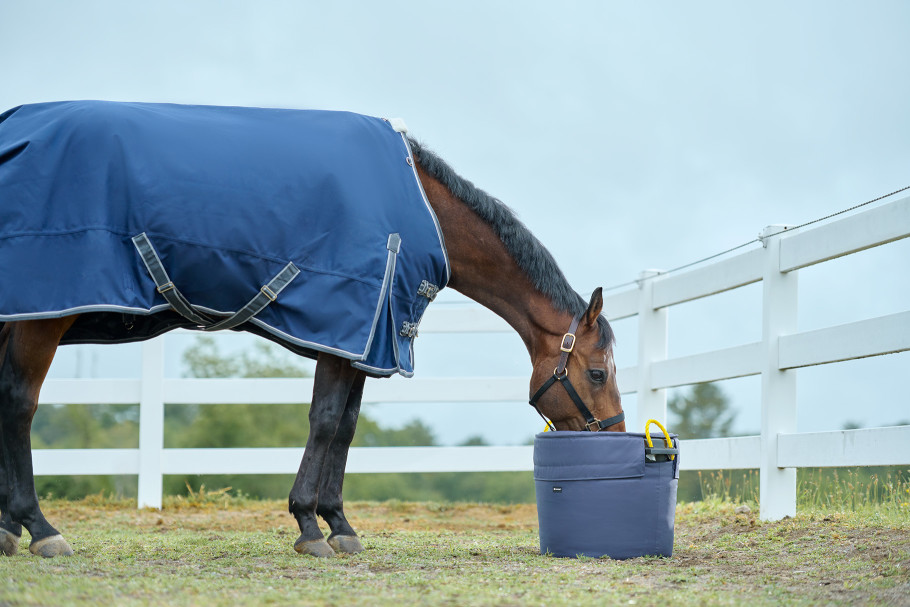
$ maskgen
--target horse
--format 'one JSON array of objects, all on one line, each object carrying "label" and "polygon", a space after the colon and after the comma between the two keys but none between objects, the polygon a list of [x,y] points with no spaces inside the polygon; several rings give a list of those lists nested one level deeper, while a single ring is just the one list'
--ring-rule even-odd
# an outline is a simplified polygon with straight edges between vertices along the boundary
[{"label": "horse", "polygon": [[[626,431],[613,354],[614,334],[603,313],[602,289],[596,289],[587,301],[573,290],[551,254],[505,204],[458,175],[447,163],[412,136],[404,135],[416,177],[441,231],[451,273],[447,285],[499,315],[519,334],[528,352],[532,367],[529,393],[531,406],[557,431]],[[34,484],[29,428],[37,408],[39,391],[63,337],[78,323],[81,313],[56,318],[28,318],[0,323],[0,552],[6,555],[16,554],[24,526],[31,536],[29,552],[46,558],[73,555],[73,549],[41,511]],[[357,423],[365,381],[373,374],[334,352],[318,351],[309,419],[310,428],[302,461],[289,495],[288,508],[301,532],[293,547],[299,554],[320,557],[362,552],[364,546],[345,516],[342,494],[346,461]],[[331,531],[326,538],[317,520],[323,519]],[[233,328],[257,332],[250,322]],[[4,283],[0,289],[17,288]]]}]

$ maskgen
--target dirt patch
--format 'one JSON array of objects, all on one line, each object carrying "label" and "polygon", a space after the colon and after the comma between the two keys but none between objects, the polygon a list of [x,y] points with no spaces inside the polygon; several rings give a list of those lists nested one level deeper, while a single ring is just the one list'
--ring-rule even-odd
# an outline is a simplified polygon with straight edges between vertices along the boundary
[{"label": "dirt patch", "polygon": [[[376,503],[356,502],[345,505],[352,524],[371,546],[362,556],[334,560],[331,568],[369,580],[380,579],[391,585],[412,571],[441,572],[476,570],[482,578],[490,570],[519,579],[527,575],[528,584],[565,577],[615,589],[625,599],[652,605],[654,596],[686,597],[692,591],[708,602],[728,602],[735,597],[758,603],[779,602],[910,605],[910,519],[887,522],[848,515],[803,515],[774,523],[761,522],[753,511],[736,512],[733,505],[710,506],[682,505],[678,509],[673,558],[643,558],[617,562],[606,559],[560,559],[541,557],[536,545],[537,515],[534,504],[502,506],[474,504]],[[136,510],[134,504],[115,507],[82,503],[52,502],[44,509],[52,522],[64,529],[83,526],[141,530],[152,536],[196,533],[205,544],[224,546],[210,556],[213,562],[233,557],[245,533],[265,533],[273,537],[253,543],[274,545],[275,554],[294,559],[290,546],[299,533],[283,502],[247,502],[240,504],[180,504],[160,510]],[[314,579],[323,574],[307,561],[291,560],[282,567],[274,567],[271,556],[254,565],[284,579]],[[174,567],[179,565],[158,557],[151,566]]]},{"label": "dirt patch", "polygon": [[474,504],[425,504],[421,503],[355,504],[346,507],[350,520],[355,527],[372,531],[396,531],[400,530],[421,531],[443,530],[450,531],[463,531],[472,529],[529,530],[537,530],[537,515],[536,506],[529,504],[503,506]]},{"label": "dirt patch", "polygon": [[[176,530],[205,531],[273,531],[290,534],[297,532],[296,522],[288,512],[285,504],[278,502],[250,502],[241,506],[225,506],[213,505],[166,507],[162,510],[98,507],[87,505],[78,506],[55,502],[44,509],[49,519],[85,521],[102,517],[112,522],[163,532]],[[411,503],[363,503],[353,502],[344,506],[350,522],[359,531],[372,533],[402,531],[464,531],[474,529],[537,530],[537,509],[533,504],[507,505]]]},{"label": "dirt patch", "polygon": [[[678,522],[673,562],[696,574],[708,574],[720,580],[721,585],[734,585],[741,590],[771,590],[815,597],[822,601],[842,601],[878,604],[910,605],[910,595],[891,591],[876,598],[855,590],[861,586],[888,586],[892,580],[910,581],[910,531],[903,527],[862,526],[836,515],[820,517],[800,517],[774,522],[760,522],[753,514],[745,515],[722,511],[709,516],[681,516]],[[662,579],[663,585],[678,583],[671,575]]]}]

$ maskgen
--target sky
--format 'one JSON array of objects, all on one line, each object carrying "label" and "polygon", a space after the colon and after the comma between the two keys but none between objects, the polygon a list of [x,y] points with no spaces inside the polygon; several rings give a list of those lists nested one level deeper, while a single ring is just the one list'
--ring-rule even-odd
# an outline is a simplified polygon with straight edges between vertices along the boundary
[{"label": "sky", "polygon": [[[910,37],[910,4],[903,2],[563,2],[309,2],[163,1],[159,2],[0,0],[0,108],[51,100],[96,99],[348,110],[406,120],[411,134],[442,156],[461,174],[509,205],[554,255],[575,289],[582,293],[634,280],[643,269],[671,269],[751,240],[768,224],[806,222],[910,185]],[[910,238],[800,272],[800,331],[906,310],[910,301]],[[901,384],[910,356],[906,353],[798,371],[800,431],[839,429],[848,422],[866,426],[886,425],[910,418],[910,405]],[[761,333],[760,284],[670,309],[669,355],[680,356],[757,340]],[[540,421],[523,402],[499,405],[376,405],[365,409],[392,426],[419,415],[443,442],[454,443],[478,433],[494,444],[520,444],[540,429]],[[530,375],[530,363],[516,335],[482,337],[482,357],[468,336],[423,336],[416,342],[419,377],[460,374]],[[62,348],[50,376],[129,376],[138,373],[138,347]],[[758,431],[760,383],[757,377],[720,383],[738,411],[736,432]],[[637,358],[634,320],[616,322],[618,365],[633,366]],[[181,375],[179,350],[192,338],[169,337],[168,374]],[[449,289],[433,305],[457,305],[461,298]],[[224,348],[248,348],[248,342],[231,335]],[[634,395],[624,399],[627,411],[635,408]]]}]

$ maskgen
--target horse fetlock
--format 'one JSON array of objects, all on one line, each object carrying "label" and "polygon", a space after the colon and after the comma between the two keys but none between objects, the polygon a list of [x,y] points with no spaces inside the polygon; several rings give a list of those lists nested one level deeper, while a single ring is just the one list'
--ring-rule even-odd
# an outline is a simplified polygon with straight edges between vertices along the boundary
[{"label": "horse fetlock", "polygon": [[0,528],[15,536],[22,536],[23,527],[20,522],[15,521],[9,516],[8,512],[4,512],[0,517]]},{"label": "horse fetlock", "polygon": [[70,556],[74,554],[73,550],[62,536],[58,534],[31,542],[29,549],[30,553],[46,558],[51,558],[59,556]]},{"label": "horse fetlock", "polygon": [[327,558],[335,556],[335,551],[324,538],[308,540],[302,535],[295,543],[294,546],[295,551],[303,555],[307,555],[319,558]]},{"label": "horse fetlock", "polygon": [[331,529],[330,539],[335,536],[357,536],[356,532],[346,519],[343,513],[337,513],[333,515],[324,517],[324,519]]},{"label": "horse fetlock", "polygon": [[315,513],[324,520],[330,526],[333,535],[355,535],[348,522],[340,505],[332,507],[324,507],[321,502]]},{"label": "horse fetlock", "polygon": [[355,535],[333,535],[329,537],[328,542],[329,546],[337,553],[354,554],[359,553],[364,551],[364,548],[359,538]]},{"label": "horse fetlock", "polygon": [[20,535],[16,535],[0,527],[0,553],[6,556],[13,556],[17,553],[19,544],[21,537]]}]

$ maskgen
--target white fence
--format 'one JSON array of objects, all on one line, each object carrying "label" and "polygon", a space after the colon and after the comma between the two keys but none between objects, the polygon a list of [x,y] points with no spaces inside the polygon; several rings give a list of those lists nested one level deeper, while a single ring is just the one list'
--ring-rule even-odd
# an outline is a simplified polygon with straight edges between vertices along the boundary
[{"label": "white fence", "polygon": [[[637,418],[630,427],[641,428],[647,418],[666,419],[666,388],[761,374],[761,436],[684,441],[683,469],[760,469],[761,519],[774,520],[796,513],[796,467],[910,465],[910,426],[815,433],[796,433],[796,370],[803,367],[910,350],[910,311],[813,331],[796,331],[798,269],[910,236],[910,196],[804,231],[784,231],[783,225],[766,228],[761,247],[682,274],[643,273],[638,286],[610,295],[604,304],[614,320],[638,315],[639,364],[618,371],[621,392],[638,394]],[[307,403],[312,392],[312,379],[166,379],[163,372],[163,342],[158,339],[143,343],[141,379],[133,380],[47,380],[39,398],[41,403],[140,404],[140,445],[138,449],[34,450],[35,474],[139,474],[139,506],[161,507],[163,474],[250,474],[295,473],[304,449],[163,449],[164,403]],[[668,307],[733,289],[763,281],[762,340],[757,342],[675,359],[667,358]],[[532,447],[444,447],[352,448],[347,468],[350,473],[532,470]],[[528,377],[419,378],[368,382],[363,402],[494,402],[526,400]],[[481,307],[458,309],[430,306],[420,332],[511,332],[505,323]]]}]

